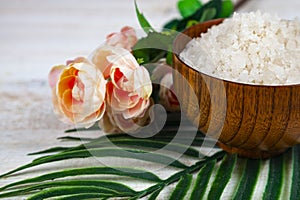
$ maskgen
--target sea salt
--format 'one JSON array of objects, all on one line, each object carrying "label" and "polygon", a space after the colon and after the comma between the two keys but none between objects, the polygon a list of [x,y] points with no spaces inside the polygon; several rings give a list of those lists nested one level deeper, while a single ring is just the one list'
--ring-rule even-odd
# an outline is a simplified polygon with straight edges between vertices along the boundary
[{"label": "sea salt", "polygon": [[209,29],[207,33],[203,33],[200,37],[192,39],[186,46],[186,48],[181,52],[180,57],[184,62],[193,68],[203,73],[219,78],[231,81],[245,83],[267,85],[279,85],[300,84],[300,24],[298,20],[285,20],[267,13],[262,13],[258,11],[247,13],[235,13],[232,18],[225,19],[222,23]]}]

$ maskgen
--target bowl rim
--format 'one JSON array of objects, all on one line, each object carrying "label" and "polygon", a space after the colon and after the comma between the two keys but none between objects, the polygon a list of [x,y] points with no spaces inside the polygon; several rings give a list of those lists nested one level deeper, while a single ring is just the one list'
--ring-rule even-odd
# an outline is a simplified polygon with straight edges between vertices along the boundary
[{"label": "bowl rim", "polygon": [[[180,32],[175,38],[173,42],[173,51],[172,49],[174,55],[180,62],[186,66],[191,70],[195,72],[200,74],[202,77],[203,75],[216,80],[218,81],[222,81],[229,84],[243,85],[247,86],[256,87],[281,88],[300,87],[300,83],[280,84],[263,84],[251,83],[234,81],[218,77],[213,76],[203,72],[201,72],[192,67],[181,59],[180,56],[180,54],[182,51],[179,52],[174,49],[176,45],[175,45],[178,41],[181,36],[182,38],[182,35],[188,36],[186,37],[193,39],[195,38],[189,36],[187,33],[190,30],[195,28],[196,27],[209,23],[217,23],[219,24],[214,24],[210,27],[208,28],[209,30],[212,26],[216,26],[222,23],[226,18],[217,18],[219,19],[215,19],[196,24]],[[201,36],[202,35],[198,36],[201,37]]]}]

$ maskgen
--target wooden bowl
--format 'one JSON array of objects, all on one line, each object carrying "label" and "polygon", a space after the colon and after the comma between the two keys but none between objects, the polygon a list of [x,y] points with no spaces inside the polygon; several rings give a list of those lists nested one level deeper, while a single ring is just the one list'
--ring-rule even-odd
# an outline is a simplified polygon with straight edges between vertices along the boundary
[{"label": "wooden bowl", "polygon": [[[236,153],[241,156],[253,158],[267,158],[281,153],[293,145],[300,143],[300,85],[274,86],[268,86],[245,84],[228,81],[213,77],[197,71],[186,64],[180,59],[179,54],[190,40],[195,37],[199,37],[201,33],[206,32],[211,26],[221,24],[224,19],[217,19],[193,26],[186,30],[175,39],[173,47],[173,54],[174,68],[180,73],[173,73],[174,78],[174,90],[176,94],[183,94],[178,96],[183,111],[187,116],[203,133],[208,134],[218,140],[219,146],[229,153]],[[197,98],[191,98],[191,94],[195,94]],[[186,81],[189,83],[189,86],[183,83]],[[199,108],[199,113],[194,111]]]}]

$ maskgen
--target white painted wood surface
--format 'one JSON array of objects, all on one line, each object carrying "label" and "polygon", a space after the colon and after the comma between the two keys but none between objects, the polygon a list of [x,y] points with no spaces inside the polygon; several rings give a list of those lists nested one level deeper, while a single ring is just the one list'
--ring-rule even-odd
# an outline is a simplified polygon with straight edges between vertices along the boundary
[{"label": "white painted wood surface", "polygon": [[[0,173],[4,172],[31,161],[32,157],[25,156],[27,153],[43,149],[61,144],[56,138],[64,135],[63,130],[71,127],[58,122],[52,111],[50,90],[47,84],[47,75],[52,65],[63,63],[67,60],[78,56],[88,56],[90,52],[103,42],[107,34],[118,31],[122,26],[129,25],[139,29],[134,10],[133,0],[58,0],[0,0],[0,124]],[[138,0],[140,8],[155,27],[160,27],[165,22],[174,17],[178,16],[176,9],[176,0]],[[258,9],[269,12],[275,12],[285,18],[300,17],[300,1],[296,0],[253,0],[241,11],[249,11]],[[83,163],[75,161],[53,164],[40,168],[39,172],[30,173],[32,169],[17,176],[13,176],[7,179],[0,179],[0,186],[5,184],[34,174],[65,167],[74,167],[89,163],[98,164],[96,160],[90,160]],[[163,176],[168,176],[172,170],[167,168],[158,172]],[[164,194],[159,198],[163,199],[169,194]],[[261,194],[256,193],[258,200]],[[223,194],[224,200],[229,198]],[[111,161],[118,163],[118,159]]]}]

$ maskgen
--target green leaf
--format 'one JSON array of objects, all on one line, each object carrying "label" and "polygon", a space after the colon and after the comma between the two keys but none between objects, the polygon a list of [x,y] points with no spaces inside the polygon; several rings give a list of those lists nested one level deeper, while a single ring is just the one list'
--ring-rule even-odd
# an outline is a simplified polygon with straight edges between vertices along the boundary
[{"label": "green leaf", "polygon": [[256,185],[259,173],[260,172],[261,160],[253,160],[247,159],[247,163],[246,168],[243,173],[242,177],[239,183],[238,188],[234,196],[234,200],[240,200],[251,199],[255,186]]},{"label": "green leaf", "polygon": [[[149,138],[141,140],[141,139],[125,134],[118,134],[108,135],[102,136],[98,138],[90,138],[85,140],[90,142],[84,144],[73,147],[55,147],[40,151],[28,154],[31,155],[35,155],[47,153],[62,152],[67,151],[78,150],[95,147],[105,147],[109,146],[110,142],[117,145],[129,145],[140,146],[140,147],[144,146],[143,141],[147,140],[148,147],[154,148],[162,148],[162,143],[165,143],[165,145],[170,144],[165,149],[170,150],[173,148],[175,152],[182,152],[182,150],[174,148],[173,145],[178,145],[182,144],[185,145],[187,141],[193,140],[192,146],[203,146],[204,136],[202,133],[198,132],[195,138],[186,138],[188,137],[180,138],[178,142],[182,142],[177,144],[175,143],[169,144],[172,141],[176,133],[176,131],[164,129],[157,134]],[[188,148],[186,152],[183,154],[196,157],[198,156],[202,156],[198,151],[192,148]],[[81,141],[82,138],[75,137],[71,137],[67,136],[68,137],[62,137],[58,139],[68,139]],[[212,142],[207,145],[214,145],[216,142],[213,140],[210,141]],[[187,135],[189,135],[189,131],[186,131]],[[156,142],[161,144],[156,145]],[[214,148],[218,148],[216,145]],[[151,142],[153,145],[151,147]],[[168,148],[171,147],[171,149]]]},{"label": "green leaf", "polygon": [[174,143],[170,143],[162,141],[151,140],[143,139],[121,139],[117,140],[112,140],[110,141],[116,145],[127,145],[132,147],[133,146],[144,147],[148,147],[156,149],[160,149],[164,148],[164,150],[167,150],[173,152],[182,153],[185,155],[198,158],[204,156],[203,154],[199,153],[199,151],[191,147],[187,147],[186,145],[182,145]]},{"label": "green leaf", "polygon": [[273,158],[270,160],[269,169],[268,179],[266,187],[263,194],[263,200],[268,200],[279,199],[281,192],[283,184],[284,168],[284,162],[283,155],[281,155],[281,156]]},{"label": "green leaf", "polygon": [[54,187],[76,186],[93,186],[102,188],[107,189],[113,191],[116,193],[123,194],[124,196],[129,195],[135,195],[136,191],[133,190],[127,186],[123,184],[115,182],[110,181],[94,180],[65,180],[61,181],[54,181],[43,183],[39,183],[35,185],[26,187],[24,187],[21,189],[17,189],[13,191],[4,193],[0,193],[0,198],[17,196],[18,195],[23,195],[27,194],[43,189]]},{"label": "green leaf", "polygon": [[216,9],[217,8],[206,8],[208,9],[204,10],[202,15],[199,21],[200,22],[202,22],[214,19],[214,16],[215,18],[217,12]]},{"label": "green leaf", "polygon": [[167,54],[166,58],[166,62],[169,66],[173,66],[173,53],[171,48],[170,48]]},{"label": "green leaf", "polygon": [[158,182],[162,180],[157,176],[152,173],[143,170],[128,168],[122,167],[124,168],[117,167],[111,168],[113,167],[86,167],[88,168],[69,169],[50,173],[35,177],[15,182],[12,183],[7,185],[0,188],[0,191],[17,186],[18,186],[31,183],[36,183],[62,178],[70,177],[74,176],[93,175],[113,175],[129,177],[154,182]]},{"label": "green leaf", "polygon": [[[219,18],[221,17],[222,9],[222,0],[211,0],[202,6],[197,10],[190,16],[182,19],[172,20],[174,22],[169,22],[164,25],[164,28],[169,28],[171,23],[171,25],[173,25],[172,29],[178,31],[183,31],[187,26],[190,21],[195,21],[200,22],[201,19],[204,20],[209,18],[214,19]],[[215,9],[215,14],[213,17],[212,15],[214,11],[210,10],[211,9]],[[207,15],[205,16],[203,18],[203,15]]]},{"label": "green leaf", "polygon": [[183,18],[187,17],[191,15],[202,6],[202,3],[198,0],[180,0],[179,2],[178,0],[177,6],[180,13]]},{"label": "green leaf", "polygon": [[91,199],[97,199],[101,198],[102,200],[103,196],[104,195],[97,193],[81,193],[83,194],[78,194],[70,195],[63,197],[57,198],[54,200],[76,200]]},{"label": "green leaf", "polygon": [[176,187],[172,193],[169,199],[170,200],[183,200],[185,197],[190,187],[192,179],[192,175],[190,174],[184,174],[181,178],[176,186]]},{"label": "green leaf", "polygon": [[112,140],[112,144],[113,143],[117,145],[124,145],[133,146],[144,147],[148,147],[156,149],[160,149],[164,148],[164,150],[167,150],[173,152],[182,153],[188,156],[199,158],[204,156],[203,154],[199,153],[199,151],[191,147],[188,147],[185,145],[178,144],[174,143],[170,143],[162,141],[151,140],[141,139],[122,139],[120,140]]},{"label": "green leaf", "polygon": [[233,4],[232,0],[223,0],[222,5],[222,11],[220,15],[220,18],[226,18],[231,16],[234,11],[234,2]]},{"label": "green leaf", "polygon": [[153,153],[141,150],[133,149],[125,149],[117,148],[119,149],[111,148],[95,148],[91,149],[87,149],[63,152],[55,155],[41,157],[41,158],[36,159],[32,162],[32,166],[36,166],[42,164],[69,159],[79,158],[96,157],[114,157],[129,158],[146,161],[163,164],[170,164],[170,166],[181,168],[186,168],[187,166],[171,157],[165,155]]},{"label": "green leaf", "polygon": [[96,140],[89,143],[84,144],[74,147],[56,147],[41,151],[29,154],[30,155],[34,155],[47,153],[60,152],[67,152],[71,151],[87,149],[103,147],[109,147],[117,145],[118,146],[132,146],[143,147],[143,149],[147,147],[155,149],[159,149],[164,148],[164,150],[170,151],[173,152],[182,153],[185,155],[198,158],[204,156],[197,150],[191,147],[186,146],[181,144],[171,143],[164,141],[144,139],[132,138],[112,138],[112,139],[108,141],[102,140]]},{"label": "green leaf", "polygon": [[164,187],[178,181],[180,178],[186,174],[190,174],[195,172],[199,170],[208,162],[213,161],[211,160],[216,160],[218,161],[223,158],[226,154],[224,151],[220,151],[209,157],[202,158],[204,159],[200,161],[199,161],[193,165],[187,168],[172,175],[168,178],[144,190],[139,192],[139,194],[135,197],[141,198],[150,194],[151,194],[159,189],[159,188]]},{"label": "green leaf", "polygon": [[[82,197],[82,198],[87,194],[94,194],[98,191],[101,196],[96,198],[108,198],[114,196],[125,197],[130,197],[130,199],[137,199],[153,193],[153,198],[157,196],[162,189],[166,186],[177,181],[182,177],[201,169],[206,163],[216,159],[219,160],[225,156],[225,152],[221,151],[210,157],[205,157],[200,161],[189,167],[170,176],[169,178],[162,180],[150,172],[128,168],[93,167],[87,168],[72,169],[55,172],[50,173],[16,182],[12,183],[0,188],[0,191],[7,190],[11,190],[10,192],[2,193],[3,197],[7,197],[13,195],[17,195],[21,192],[30,193],[34,191],[42,189],[42,191],[30,197],[32,199],[42,199],[50,197],[59,197],[69,199],[73,197],[74,199]],[[132,189],[122,185],[117,185],[120,183],[115,183],[108,181],[86,180],[81,176],[88,175],[101,175],[108,175],[125,176],[138,179],[156,182],[156,184],[142,191],[138,192],[133,191]],[[191,175],[188,175],[187,180],[182,178],[181,185],[186,186],[185,182],[189,181]],[[70,179],[64,180],[55,180],[55,179],[71,177],[76,176],[75,180]],[[90,188],[92,190],[85,190]]]},{"label": "green leaf", "polygon": [[299,200],[300,198],[300,170],[299,172],[300,166],[300,145],[296,145],[298,146],[293,147],[292,152],[292,180],[290,196],[290,200]]},{"label": "green leaf", "polygon": [[153,63],[158,62],[161,58],[165,58],[169,50],[172,46],[174,38],[175,38],[175,34],[170,34],[154,32],[150,32],[145,38],[140,39],[137,43],[133,48],[132,52],[135,57],[136,58],[143,59],[144,63],[142,64]]},{"label": "green leaf", "polygon": [[176,28],[180,20],[176,19],[174,19],[165,24],[163,28],[166,29],[172,30],[176,30]]},{"label": "green leaf", "polygon": [[[64,140],[75,141],[83,141],[81,142],[86,141],[91,141],[95,139],[95,138],[80,137],[66,136],[64,137],[60,137],[56,139],[60,140]],[[67,134],[67,131],[71,133],[72,132],[81,131],[78,129],[72,129],[65,131]],[[87,130],[83,130],[85,131],[89,131],[92,129],[85,129]]]},{"label": "green leaf", "polygon": [[216,160],[211,160],[213,161],[210,161],[206,164],[204,166],[199,172],[197,176],[197,177],[194,188],[193,189],[190,200],[198,200],[203,199],[203,197],[205,193],[205,191],[208,186],[209,181],[212,173],[216,164]]},{"label": "green leaf", "polygon": [[56,187],[44,190],[41,191],[29,197],[28,200],[40,200],[52,197],[64,196],[68,195],[81,194],[97,193],[102,196],[101,197],[101,198],[112,197],[122,197],[122,195],[113,192],[113,191],[102,188],[100,188],[92,186],[74,186],[72,187]]},{"label": "green leaf", "polygon": [[43,154],[52,153],[65,151],[70,149],[73,147],[55,147],[51,148],[44,150],[32,153],[27,154],[29,155],[34,155]]},{"label": "green leaf", "polygon": [[79,158],[98,157],[116,157],[129,158],[162,164],[166,164],[174,167],[181,168],[186,168],[187,166],[171,157],[165,155],[152,153],[140,150],[132,149],[124,149],[104,148],[98,148],[94,149],[89,149],[70,151],[60,153],[53,155],[48,156],[44,156],[34,160],[30,163],[22,166],[16,169],[1,175],[0,178],[16,172],[36,166],[48,163],[71,159]]},{"label": "green leaf", "polygon": [[149,196],[148,200],[156,200],[161,191],[163,190],[165,185],[161,187],[155,191]]},{"label": "green leaf", "polygon": [[208,199],[219,199],[221,196],[223,192],[223,191],[230,179],[234,168],[236,164],[237,156],[235,155],[228,155],[230,154],[226,155],[221,164],[219,168],[215,178],[212,186],[210,190],[208,195]]},{"label": "green leaf", "polygon": [[142,58],[137,58],[137,61],[139,65],[142,65],[144,63],[144,59]]},{"label": "green leaf", "polygon": [[208,2],[195,12],[190,18],[197,20],[200,20],[201,19],[203,14],[205,11],[206,10],[212,8],[216,10],[216,16],[215,14],[214,18],[219,18],[222,11],[222,0],[212,0]]},{"label": "green leaf", "polygon": [[135,1],[135,8],[137,17],[140,24],[144,31],[148,34],[150,32],[155,32],[155,31],[152,27],[148,21],[144,16],[139,10],[137,5],[136,0]]},{"label": "green leaf", "polygon": [[186,28],[188,28],[195,25],[199,23],[199,22],[195,20],[191,20],[187,22]]}]

